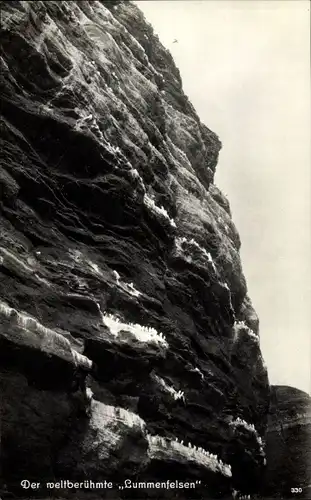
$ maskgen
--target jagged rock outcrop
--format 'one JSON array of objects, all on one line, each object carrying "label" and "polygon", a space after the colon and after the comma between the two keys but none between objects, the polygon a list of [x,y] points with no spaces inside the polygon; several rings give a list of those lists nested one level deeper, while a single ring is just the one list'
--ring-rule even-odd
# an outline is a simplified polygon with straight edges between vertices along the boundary
[{"label": "jagged rock outcrop", "polygon": [[[71,1],[1,1],[1,25],[2,165],[0,173],[0,350],[1,386],[1,476],[3,497],[45,498],[159,498],[159,489],[125,489],[122,481],[195,481],[190,498],[230,498],[233,490],[248,495],[259,490],[265,467],[265,433],[269,400],[269,383],[259,344],[257,316],[249,299],[239,257],[240,239],[231,218],[228,202],[213,182],[221,142],[200,120],[183,91],[180,76],[169,52],[163,47],[137,7],[129,2]],[[46,486],[47,482],[63,480],[80,481],[113,481],[113,488],[72,490],[63,483],[55,493]],[[189,489],[161,489],[161,498],[189,498]],[[40,482],[38,490],[22,490],[20,480]]]},{"label": "jagged rock outcrop", "polygon": [[284,386],[271,386],[271,401],[266,438],[267,469],[266,469],[263,493],[269,497],[296,498],[294,497],[309,499],[311,494],[311,399],[309,395],[295,388]]}]

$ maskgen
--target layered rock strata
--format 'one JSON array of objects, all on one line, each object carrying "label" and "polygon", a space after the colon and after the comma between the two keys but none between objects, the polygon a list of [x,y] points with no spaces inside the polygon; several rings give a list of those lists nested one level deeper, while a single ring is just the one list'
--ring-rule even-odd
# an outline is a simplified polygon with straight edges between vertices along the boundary
[{"label": "layered rock strata", "polygon": [[[191,498],[230,498],[232,493],[246,496],[257,492],[265,469],[265,433],[270,394],[267,373],[260,350],[257,316],[248,297],[239,254],[240,240],[226,199],[213,182],[221,142],[202,122],[183,91],[180,75],[171,57],[136,6],[128,2],[83,1],[1,1],[1,26],[2,164],[0,172],[0,352],[1,383],[1,476],[3,497],[44,498],[159,498],[158,488],[126,488],[123,481],[192,481]],[[73,491],[62,483],[58,491],[48,489],[47,482],[64,480],[75,481],[111,481],[113,486],[92,491],[85,486]],[[189,498],[188,487],[168,489],[161,486],[161,498]],[[40,483],[38,490],[20,488],[22,479]]]}]

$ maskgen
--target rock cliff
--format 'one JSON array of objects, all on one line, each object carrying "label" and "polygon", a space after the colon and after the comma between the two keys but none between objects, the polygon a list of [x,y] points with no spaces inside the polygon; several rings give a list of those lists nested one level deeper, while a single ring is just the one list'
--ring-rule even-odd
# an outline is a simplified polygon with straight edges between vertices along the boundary
[{"label": "rock cliff", "polygon": [[267,465],[265,476],[263,493],[269,497],[281,496],[283,498],[311,498],[311,399],[309,395],[295,388],[284,386],[271,386],[271,400],[266,438],[266,445]]},{"label": "rock cliff", "polygon": [[[181,77],[171,57],[136,6],[130,2],[79,1],[1,1],[1,25],[2,165],[0,173],[0,331],[1,407],[1,477],[3,498],[123,499],[128,498],[212,499],[257,493],[266,465],[265,438],[270,389],[259,343],[258,319],[249,298],[239,256],[240,240],[230,214],[229,203],[213,182],[221,144],[217,136],[202,123],[182,89]],[[155,488],[137,484],[146,481],[187,481],[188,485]],[[21,480],[39,483],[36,487],[22,488]],[[63,480],[85,482],[74,489]],[[104,482],[96,491],[87,481]],[[54,490],[47,482],[59,482]]]}]

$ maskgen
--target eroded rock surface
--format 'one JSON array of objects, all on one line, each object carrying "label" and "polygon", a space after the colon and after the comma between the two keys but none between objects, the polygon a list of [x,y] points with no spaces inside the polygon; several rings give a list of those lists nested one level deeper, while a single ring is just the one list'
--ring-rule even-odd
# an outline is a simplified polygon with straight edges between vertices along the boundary
[{"label": "eroded rock surface", "polygon": [[[234,490],[246,495],[257,492],[265,469],[265,434],[269,394],[267,372],[260,351],[257,316],[249,299],[239,257],[240,239],[231,218],[228,202],[212,181],[221,145],[217,136],[202,123],[183,91],[180,76],[169,52],[163,47],[137,7],[129,2],[71,1],[1,1],[1,26],[2,164],[0,174],[0,332],[2,456],[3,497],[52,498],[56,493],[43,488],[46,481],[69,480],[112,480],[115,488],[97,490],[60,488],[58,498],[159,498],[159,490],[118,489],[126,478],[135,481],[197,480],[197,485],[190,498],[230,498]],[[189,499],[189,489],[161,490],[161,498]],[[42,483],[38,491],[20,489],[20,480],[25,478]]]}]

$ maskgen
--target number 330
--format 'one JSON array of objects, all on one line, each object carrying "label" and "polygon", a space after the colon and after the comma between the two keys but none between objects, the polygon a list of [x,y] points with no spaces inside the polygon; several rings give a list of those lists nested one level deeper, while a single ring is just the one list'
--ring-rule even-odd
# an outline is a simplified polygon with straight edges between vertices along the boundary
[{"label": "number 330", "polygon": [[302,488],[291,488],[291,493],[302,493]]}]

